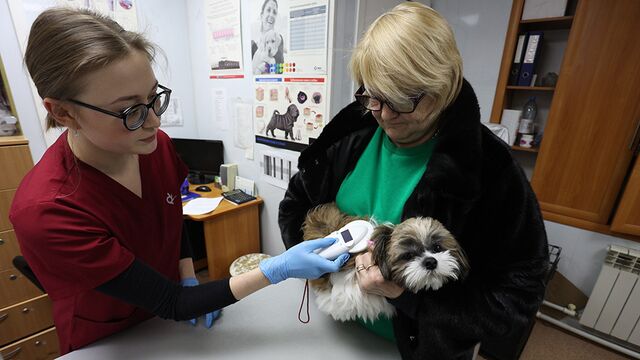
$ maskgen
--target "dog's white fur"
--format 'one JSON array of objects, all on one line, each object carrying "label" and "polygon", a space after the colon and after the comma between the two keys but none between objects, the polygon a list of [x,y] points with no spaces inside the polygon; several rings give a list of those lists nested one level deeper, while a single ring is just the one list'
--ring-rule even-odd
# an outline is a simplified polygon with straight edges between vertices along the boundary
[{"label": "dog's white fur", "polygon": [[[426,250],[422,257],[411,260],[406,267],[402,274],[405,284],[409,290],[416,292],[422,289],[428,289],[437,290],[443,286],[448,280],[457,280],[459,265],[455,258],[447,251],[439,253],[432,253]],[[427,257],[433,257],[438,261],[438,265],[436,269],[432,270],[426,270],[422,264],[423,259]]]},{"label": "dog's white fur", "polygon": [[313,288],[314,292],[316,296],[315,300],[318,307],[321,311],[330,315],[336,320],[342,321],[353,320],[358,317],[371,322],[375,320],[382,315],[391,318],[395,313],[395,307],[388,303],[383,296],[376,295],[363,292],[358,285],[357,281],[355,268],[352,267],[335,273],[330,274],[330,281],[333,286],[329,289],[323,289]]},{"label": "dog's white fur", "polygon": [[273,30],[269,30],[263,34],[262,38],[264,50],[264,62],[268,64],[275,64],[275,56],[278,50],[280,43],[281,37]]}]

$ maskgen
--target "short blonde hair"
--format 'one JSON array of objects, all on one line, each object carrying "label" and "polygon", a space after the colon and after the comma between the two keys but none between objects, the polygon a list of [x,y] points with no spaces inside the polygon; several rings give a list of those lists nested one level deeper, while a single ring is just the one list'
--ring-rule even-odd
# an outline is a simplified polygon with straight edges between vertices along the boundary
[{"label": "short blonde hair", "polygon": [[[113,62],[122,59],[136,51],[144,53],[151,62],[155,57],[157,47],[138,33],[124,30],[118,23],[107,17],[86,9],[52,8],[41,13],[32,24],[25,54],[25,63],[41,98],[47,97],[64,100],[77,96],[86,84],[82,83],[84,76]],[[47,129],[59,126],[49,113],[46,120]]]},{"label": "short blonde hair", "polygon": [[371,95],[389,101],[394,104],[401,104],[409,102],[409,98],[425,93],[433,99],[434,110],[430,116],[437,116],[456,99],[460,91],[463,79],[461,57],[458,50],[453,32],[445,19],[434,10],[422,4],[414,2],[404,2],[382,15],[372,23],[355,49],[351,59],[351,69],[354,80],[365,87]]}]

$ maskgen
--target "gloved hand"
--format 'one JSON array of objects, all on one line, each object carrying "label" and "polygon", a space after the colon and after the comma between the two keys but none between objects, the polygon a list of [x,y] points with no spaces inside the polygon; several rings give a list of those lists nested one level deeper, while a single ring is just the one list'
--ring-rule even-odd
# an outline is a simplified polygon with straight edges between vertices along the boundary
[{"label": "gloved hand", "polygon": [[[205,328],[211,328],[215,319],[217,319],[221,311],[222,310],[216,310],[212,312],[205,314]],[[197,279],[193,277],[182,279],[181,284],[184,287],[188,287],[197,286],[199,283]],[[189,320],[194,327],[198,323],[196,318]]]},{"label": "gloved hand", "polygon": [[291,248],[280,255],[262,260],[259,265],[262,272],[273,285],[288,278],[298,278],[315,279],[328,272],[335,272],[350,258],[348,253],[341,255],[333,261],[324,258],[313,252],[317,249],[325,248],[335,243],[336,239],[332,238],[323,238],[303,242]]}]

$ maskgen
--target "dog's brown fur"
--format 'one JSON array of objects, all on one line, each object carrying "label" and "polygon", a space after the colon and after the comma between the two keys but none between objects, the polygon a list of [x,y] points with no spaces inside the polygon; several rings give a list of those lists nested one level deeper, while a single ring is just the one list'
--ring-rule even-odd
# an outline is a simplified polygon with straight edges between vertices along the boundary
[{"label": "dog's brown fur", "polygon": [[[329,203],[320,205],[310,210],[302,227],[303,231],[303,240],[309,240],[316,239],[325,237],[332,232],[341,228],[350,222],[357,220],[370,220],[366,217],[349,216],[341,212],[334,203]],[[310,280],[311,285],[320,289],[327,289],[331,287],[328,276],[326,275],[316,280]],[[356,254],[352,254],[348,261],[343,267],[354,267]]]}]

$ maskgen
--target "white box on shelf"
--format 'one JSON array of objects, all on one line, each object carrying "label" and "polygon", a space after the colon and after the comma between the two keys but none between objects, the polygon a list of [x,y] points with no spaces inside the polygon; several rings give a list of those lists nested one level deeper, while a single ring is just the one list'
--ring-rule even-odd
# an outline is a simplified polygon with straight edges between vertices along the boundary
[{"label": "white box on shelf", "polygon": [[545,18],[554,17],[559,17],[564,16],[566,10],[567,0],[526,0],[524,6],[522,16],[522,20]]},{"label": "white box on shelf", "polygon": [[520,118],[522,111],[520,110],[503,109],[502,117],[501,120],[501,124],[508,128],[508,132],[509,138],[508,145],[514,145],[515,143]]}]

